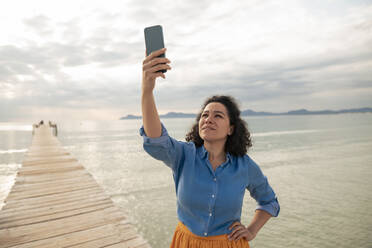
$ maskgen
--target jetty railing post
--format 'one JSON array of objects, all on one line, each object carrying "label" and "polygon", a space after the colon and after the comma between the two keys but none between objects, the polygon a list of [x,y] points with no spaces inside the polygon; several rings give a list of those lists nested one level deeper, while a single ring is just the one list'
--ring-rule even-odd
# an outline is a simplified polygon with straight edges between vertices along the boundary
[{"label": "jetty railing post", "polygon": [[49,125],[52,129],[53,127],[53,134],[54,136],[58,136],[58,133],[57,124],[54,124],[50,121],[49,120]]},{"label": "jetty railing post", "polygon": [[54,136],[58,136],[57,124],[54,124],[53,127],[53,132]]},{"label": "jetty railing post", "polygon": [[38,126],[37,124],[33,124],[32,135],[36,134],[35,133],[35,129],[39,127]]}]

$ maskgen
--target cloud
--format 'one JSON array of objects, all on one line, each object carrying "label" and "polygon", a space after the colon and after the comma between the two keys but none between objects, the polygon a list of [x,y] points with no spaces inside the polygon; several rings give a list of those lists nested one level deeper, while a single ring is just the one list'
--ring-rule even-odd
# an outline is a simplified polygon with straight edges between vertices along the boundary
[{"label": "cloud", "polygon": [[53,34],[53,30],[51,26],[50,25],[50,20],[47,16],[43,15],[38,15],[31,18],[28,18],[22,21],[25,25],[25,26],[29,28],[40,36],[51,35]]}]

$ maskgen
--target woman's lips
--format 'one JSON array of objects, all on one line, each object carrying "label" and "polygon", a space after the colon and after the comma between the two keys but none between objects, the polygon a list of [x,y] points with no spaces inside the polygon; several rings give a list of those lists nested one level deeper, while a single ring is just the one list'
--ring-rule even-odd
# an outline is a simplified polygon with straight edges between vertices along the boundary
[{"label": "woman's lips", "polygon": [[215,129],[208,127],[204,128],[202,129],[204,130],[215,130]]}]

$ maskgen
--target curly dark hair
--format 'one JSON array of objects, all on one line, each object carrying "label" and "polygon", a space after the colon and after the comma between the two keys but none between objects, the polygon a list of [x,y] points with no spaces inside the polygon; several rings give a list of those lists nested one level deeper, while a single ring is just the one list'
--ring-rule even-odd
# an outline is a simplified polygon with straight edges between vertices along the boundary
[{"label": "curly dark hair", "polygon": [[230,121],[230,125],[234,125],[234,130],[232,134],[228,136],[225,145],[225,152],[229,152],[231,155],[238,156],[244,156],[252,145],[251,136],[249,130],[248,132],[247,124],[240,116],[240,111],[238,105],[233,97],[224,95],[214,95],[205,101],[201,110],[196,119],[196,123],[192,127],[190,132],[186,134],[185,140],[188,142],[192,141],[196,147],[200,147],[204,144],[204,140],[199,136],[199,122],[203,111],[208,104],[213,102],[217,102],[223,104],[227,109]]}]

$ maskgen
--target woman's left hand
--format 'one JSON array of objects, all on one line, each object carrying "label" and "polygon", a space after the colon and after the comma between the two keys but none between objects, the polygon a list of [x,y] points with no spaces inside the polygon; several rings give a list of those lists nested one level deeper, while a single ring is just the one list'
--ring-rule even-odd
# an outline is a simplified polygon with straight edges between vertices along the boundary
[{"label": "woman's left hand", "polygon": [[236,241],[242,238],[244,238],[248,241],[250,241],[254,239],[256,235],[257,234],[253,232],[247,228],[239,222],[234,222],[229,228],[229,230],[233,229],[233,230],[228,236],[229,240],[234,240]]}]

